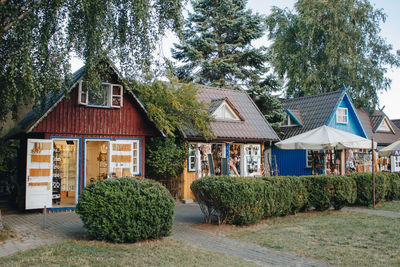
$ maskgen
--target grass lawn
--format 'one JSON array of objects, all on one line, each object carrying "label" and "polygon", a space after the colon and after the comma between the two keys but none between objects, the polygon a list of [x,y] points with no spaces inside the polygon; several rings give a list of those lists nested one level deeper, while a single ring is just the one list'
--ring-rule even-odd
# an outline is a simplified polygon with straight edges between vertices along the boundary
[{"label": "grass lawn", "polygon": [[343,266],[400,266],[400,219],[338,211],[329,211],[325,212],[317,212],[303,213],[298,215],[267,219],[257,225],[238,229],[230,233],[229,237],[255,243],[262,246],[290,252],[324,261],[334,265]]},{"label": "grass lawn", "polygon": [[380,210],[391,211],[396,212],[400,212],[400,202],[399,200],[395,200],[397,201],[386,202],[380,205],[375,207],[375,209]]},{"label": "grass lawn", "polygon": [[178,266],[259,266],[252,263],[220,253],[215,253],[203,250],[199,248],[188,245],[186,243],[169,239],[148,241],[131,244],[113,244],[95,241],[67,241],[23,252],[19,252],[8,257],[0,258],[0,266],[52,266],[56,265],[71,266]]}]

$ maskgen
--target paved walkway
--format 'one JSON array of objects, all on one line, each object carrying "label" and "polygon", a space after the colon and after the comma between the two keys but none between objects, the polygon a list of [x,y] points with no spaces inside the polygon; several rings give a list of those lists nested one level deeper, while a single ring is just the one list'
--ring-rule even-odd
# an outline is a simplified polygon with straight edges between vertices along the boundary
[{"label": "paved walkway", "polygon": [[381,210],[377,210],[361,208],[353,208],[347,207],[342,209],[344,211],[355,212],[360,213],[364,213],[368,214],[381,216],[395,218],[400,218],[400,212],[387,211]]},{"label": "paved walkway", "polygon": [[[230,239],[208,231],[196,229],[190,226],[193,224],[198,224],[203,222],[203,217],[197,204],[188,204],[186,205],[177,203],[175,210],[175,221],[171,238],[177,240],[181,240],[208,250],[225,253],[237,257],[252,261],[264,266],[328,266],[327,264],[312,259],[300,257],[290,253],[279,252],[253,244]],[[43,230],[43,214],[39,213],[4,215],[3,219],[5,223],[13,227],[18,232],[18,239],[9,240],[2,244],[0,242],[0,257],[12,254],[18,251],[31,249],[39,246],[56,243],[66,239],[79,239],[84,238],[85,232],[81,221],[77,215],[73,212],[59,212],[47,214],[47,227]]]}]

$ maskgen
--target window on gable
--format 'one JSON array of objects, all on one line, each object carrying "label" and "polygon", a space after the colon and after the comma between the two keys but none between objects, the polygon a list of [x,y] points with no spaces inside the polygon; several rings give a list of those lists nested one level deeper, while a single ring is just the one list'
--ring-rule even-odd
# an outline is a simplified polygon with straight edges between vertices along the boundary
[{"label": "window on gable", "polygon": [[284,119],[283,126],[298,126],[298,124],[293,120],[289,114],[286,114],[285,121]]},{"label": "window on gable", "polygon": [[229,106],[227,103],[223,103],[214,113],[213,116],[214,114],[215,119],[220,120],[224,120],[239,121],[240,119],[235,113]]},{"label": "window on gable", "polygon": [[336,112],[336,119],[337,123],[348,124],[348,109],[346,108],[338,108]]},{"label": "window on gable", "polygon": [[78,97],[79,104],[96,107],[113,107],[118,108],[123,106],[123,91],[121,85],[108,83],[103,83],[100,89],[95,92],[85,88],[85,82],[80,80],[79,87],[79,99]]},{"label": "window on gable", "polygon": [[391,132],[391,129],[386,119],[383,119],[381,123],[377,129],[377,131],[384,132]]}]

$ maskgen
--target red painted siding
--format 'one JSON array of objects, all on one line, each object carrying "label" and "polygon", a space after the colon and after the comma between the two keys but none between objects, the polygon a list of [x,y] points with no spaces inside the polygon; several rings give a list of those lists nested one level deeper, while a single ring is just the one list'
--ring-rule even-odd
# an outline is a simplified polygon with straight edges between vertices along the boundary
[{"label": "red painted siding", "polygon": [[124,91],[123,108],[101,108],[89,107],[78,104],[78,88],[76,87],[71,92],[68,98],[64,98],[31,132],[52,133],[59,134],[98,135],[110,137],[116,135],[127,137],[128,136],[152,136],[159,134],[151,122],[147,118],[143,111],[138,106],[132,96],[128,92]]}]

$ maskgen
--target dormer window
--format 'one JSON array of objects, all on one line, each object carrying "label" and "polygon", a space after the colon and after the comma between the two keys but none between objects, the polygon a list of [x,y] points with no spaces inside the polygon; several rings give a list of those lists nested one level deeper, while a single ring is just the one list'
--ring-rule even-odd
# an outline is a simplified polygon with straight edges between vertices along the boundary
[{"label": "dormer window", "polygon": [[337,123],[346,124],[348,124],[348,109],[346,108],[341,108],[339,107],[336,112],[336,119]]},{"label": "dormer window", "polygon": [[394,133],[387,119],[385,117],[377,128],[376,132],[392,132]]},{"label": "dormer window", "polygon": [[109,83],[103,83],[100,89],[96,92],[91,91],[85,88],[85,82],[80,80],[79,87],[79,96],[78,100],[80,104],[93,107],[110,107],[119,108],[123,106],[123,89],[121,85]]},{"label": "dormer window", "polygon": [[286,117],[283,123],[283,126],[298,126],[297,123],[293,120],[289,114],[286,114]]},{"label": "dormer window", "polygon": [[227,98],[225,98],[221,99],[213,100],[209,107],[210,112],[214,118],[218,121],[240,121],[242,120],[238,112],[237,111],[229,101]]}]

